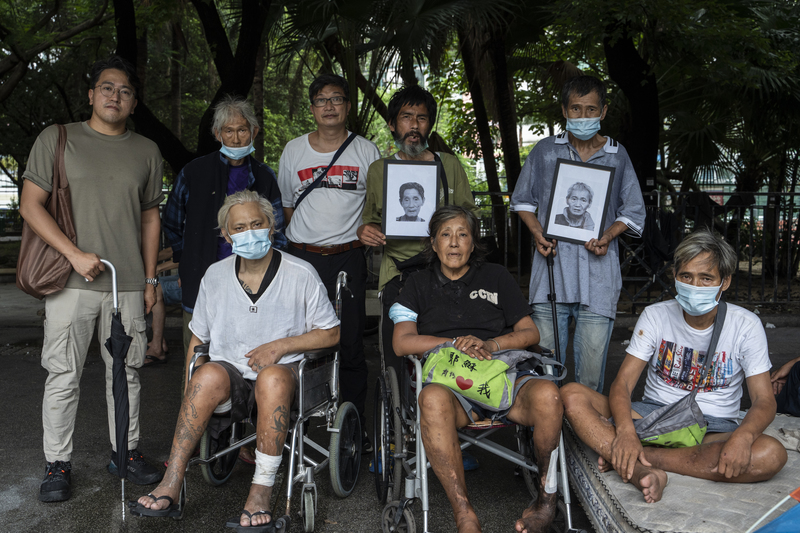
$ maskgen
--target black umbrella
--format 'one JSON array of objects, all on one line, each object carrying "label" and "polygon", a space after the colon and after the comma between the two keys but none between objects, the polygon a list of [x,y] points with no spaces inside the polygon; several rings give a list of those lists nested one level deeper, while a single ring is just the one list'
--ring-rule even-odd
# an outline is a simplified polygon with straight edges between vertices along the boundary
[{"label": "black umbrella", "polygon": [[[554,350],[557,360],[563,364],[566,364],[566,354],[562,355],[558,331],[558,321],[557,314],[556,295],[554,277],[554,249],[551,249],[550,254],[546,257],[546,261],[548,272],[550,292],[548,295],[548,299],[551,303],[551,308],[553,324],[554,344]],[[560,385],[560,381],[556,383]]]},{"label": "black umbrella", "polygon": [[115,409],[115,426],[116,444],[115,463],[122,485],[123,521],[125,517],[125,480],[127,476],[129,419],[130,421],[128,389],[125,359],[132,341],[132,337],[127,335],[123,326],[119,309],[116,272],[114,266],[108,261],[100,260],[110,268],[112,276],[112,289],[114,309],[109,336],[104,345],[113,359],[112,372],[112,387]]}]

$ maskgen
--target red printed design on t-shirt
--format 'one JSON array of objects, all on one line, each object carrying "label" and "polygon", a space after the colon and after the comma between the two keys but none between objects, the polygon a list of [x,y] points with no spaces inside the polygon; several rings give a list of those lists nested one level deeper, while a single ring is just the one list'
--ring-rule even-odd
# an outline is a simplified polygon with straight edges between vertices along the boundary
[{"label": "red printed design on t-shirt", "polygon": [[[358,186],[359,174],[359,167],[346,165],[333,165],[319,186],[333,189],[352,190],[356,190]],[[327,168],[327,164],[322,166],[306,168],[298,171],[298,176],[301,182],[300,193],[304,190]]]}]

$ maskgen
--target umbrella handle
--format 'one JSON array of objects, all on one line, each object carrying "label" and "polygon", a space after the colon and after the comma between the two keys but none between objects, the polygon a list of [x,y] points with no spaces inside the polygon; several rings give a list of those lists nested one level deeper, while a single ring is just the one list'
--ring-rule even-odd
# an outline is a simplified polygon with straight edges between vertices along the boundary
[{"label": "umbrella handle", "polygon": [[117,280],[117,275],[116,270],[113,264],[109,261],[102,259],[101,258],[101,262],[109,267],[111,271],[112,277],[112,288],[113,304],[115,313],[119,313],[118,291]]}]

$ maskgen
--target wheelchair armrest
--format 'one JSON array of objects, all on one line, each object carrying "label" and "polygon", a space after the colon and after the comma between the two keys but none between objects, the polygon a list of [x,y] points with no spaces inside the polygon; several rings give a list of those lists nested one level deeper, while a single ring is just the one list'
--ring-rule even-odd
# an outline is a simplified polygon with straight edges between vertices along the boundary
[{"label": "wheelchair armrest", "polygon": [[205,343],[195,347],[193,356],[189,364],[189,379],[191,380],[192,377],[197,368],[209,360],[209,343]]},{"label": "wheelchair armrest", "polygon": [[334,353],[339,350],[340,346],[338,343],[335,345],[330,347],[311,350],[307,350],[303,352],[305,357],[306,358],[311,361],[319,359],[327,356]]}]

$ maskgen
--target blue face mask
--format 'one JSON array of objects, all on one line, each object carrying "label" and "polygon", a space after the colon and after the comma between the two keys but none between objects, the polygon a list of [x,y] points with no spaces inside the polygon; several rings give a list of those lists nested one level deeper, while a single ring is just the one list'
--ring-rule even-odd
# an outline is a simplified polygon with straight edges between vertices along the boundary
[{"label": "blue face mask", "polygon": [[699,287],[683,283],[676,280],[675,285],[677,293],[676,299],[683,310],[691,316],[698,316],[706,314],[714,309],[718,304],[717,296],[722,285],[714,287]]},{"label": "blue face mask", "polygon": [[220,151],[220,152],[227,157],[232,160],[238,160],[242,159],[246,157],[253,152],[253,142],[251,136],[251,141],[249,145],[244,147],[232,147],[226,146],[223,142]]},{"label": "blue face mask", "polygon": [[600,129],[600,117],[596,117],[592,118],[583,118],[573,119],[567,118],[566,129],[578,139],[586,141],[592,138]]},{"label": "blue face mask", "polygon": [[237,255],[245,259],[254,260],[260,259],[266,256],[270,249],[272,244],[269,237],[269,229],[259,229],[255,230],[250,230],[230,235],[232,242],[232,252]]}]

